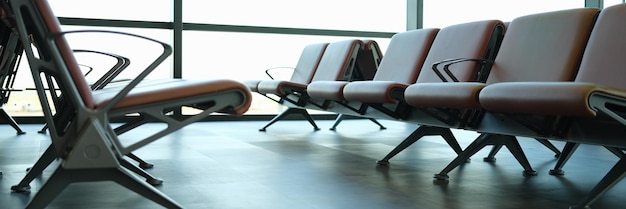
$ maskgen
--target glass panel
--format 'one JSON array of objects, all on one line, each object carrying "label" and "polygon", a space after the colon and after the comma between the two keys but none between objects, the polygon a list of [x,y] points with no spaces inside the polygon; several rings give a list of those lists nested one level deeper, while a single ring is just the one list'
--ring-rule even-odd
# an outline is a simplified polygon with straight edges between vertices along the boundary
[{"label": "glass panel", "polygon": [[16,91],[11,92],[8,98],[8,102],[4,104],[3,109],[5,109],[9,115],[14,116],[43,116],[41,107],[36,91],[34,91],[34,86],[33,82],[32,77],[26,56],[24,54],[19,61],[18,69],[13,87]]},{"label": "glass panel", "polygon": [[512,20],[517,17],[530,14],[558,10],[584,7],[584,0],[552,0],[548,1],[542,0],[527,0],[523,1],[513,0],[474,0],[470,1],[456,0],[424,0],[424,20],[423,22],[424,28],[429,28],[436,27],[440,28],[450,25],[473,21],[492,19],[498,19],[507,22]]},{"label": "glass panel", "polygon": [[[161,51],[160,46],[137,38],[129,38],[118,35],[108,35],[105,33],[79,33],[75,34],[69,34],[66,36],[73,50],[74,49],[91,50],[116,54],[127,57],[131,60],[131,64],[123,73],[118,76],[121,79],[131,79],[157,57]],[[31,90],[13,92],[4,108],[13,116],[42,116],[41,107],[35,91]],[[109,57],[92,53],[76,53],[76,57],[79,64],[81,64],[86,74],[89,68],[93,68],[93,71],[86,76],[88,82],[94,82],[105,72],[111,68],[117,61]],[[67,31],[89,29],[121,31],[145,36],[171,44],[171,31],[167,30],[151,29],[138,29],[93,27],[64,26],[62,29]],[[32,89],[34,86],[27,59],[23,56],[16,78],[14,88],[19,89]],[[167,78],[171,77],[172,57],[169,58],[149,75],[149,78]]]},{"label": "glass panel", "polygon": [[74,17],[85,18],[108,19],[131,20],[146,21],[155,21],[172,22],[172,0],[116,0],[96,1],[74,0],[48,0],[56,16],[63,17]]},{"label": "glass panel", "polygon": [[604,8],[609,7],[615,5],[624,3],[624,0],[604,0],[603,4]]},{"label": "glass panel", "polygon": [[251,0],[212,1],[196,0],[185,0],[183,4],[183,22],[235,25],[304,28],[348,30],[369,31],[386,31],[391,32],[404,31],[406,27],[406,1],[354,0],[343,0],[339,1],[333,0],[298,1],[288,0],[266,0],[262,1]]},{"label": "glass panel", "polygon": [[[183,35],[183,78],[192,79],[223,78],[227,78],[241,81],[248,80],[270,80],[265,73],[265,69],[275,67],[295,67],[303,47],[308,44],[322,42],[330,42],[348,39],[351,37],[312,36],[304,35],[286,35],[242,33],[185,31]],[[258,94],[254,94],[252,108],[246,114],[275,114],[283,110],[277,103]],[[389,39],[382,38],[376,39],[383,52],[388,45]],[[291,74],[286,70],[287,80]]]}]

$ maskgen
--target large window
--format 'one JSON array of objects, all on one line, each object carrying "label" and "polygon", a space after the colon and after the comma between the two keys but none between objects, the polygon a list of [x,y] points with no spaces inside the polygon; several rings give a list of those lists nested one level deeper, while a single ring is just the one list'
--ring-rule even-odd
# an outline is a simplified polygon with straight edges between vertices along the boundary
[{"label": "large window", "polygon": [[605,8],[613,5],[625,3],[626,1],[624,0],[604,0],[603,3],[603,5]]},{"label": "large window", "polygon": [[283,0],[235,0],[223,1],[185,0],[183,6],[183,22],[253,26],[299,28],[347,30],[396,32],[404,30],[406,26],[406,1],[400,0],[385,1],[379,0],[307,0],[303,1]]},{"label": "large window", "polygon": [[172,22],[172,0],[117,0],[95,1],[73,0],[49,0],[50,5],[56,15],[60,17],[86,18],[101,19],[123,20],[144,21],[153,21]]},{"label": "large window", "polygon": [[473,21],[493,19],[498,19],[507,22],[512,20],[517,17],[530,14],[558,10],[584,7],[584,0],[525,0],[521,1],[517,0],[424,0],[424,15],[423,22],[424,28],[432,28],[430,27],[440,28],[449,25]]}]

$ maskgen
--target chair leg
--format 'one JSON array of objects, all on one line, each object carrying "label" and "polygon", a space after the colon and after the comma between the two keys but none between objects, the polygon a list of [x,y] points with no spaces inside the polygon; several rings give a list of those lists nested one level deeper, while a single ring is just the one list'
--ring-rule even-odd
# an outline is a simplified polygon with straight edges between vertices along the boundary
[{"label": "chair leg", "polygon": [[[11,186],[11,190],[15,192],[26,192],[30,191],[30,184],[36,177],[40,176],[43,171],[55,160],[55,155],[54,150],[51,144],[44,152],[33,166],[34,167],[30,168],[24,178],[16,185]],[[145,180],[152,185],[158,185],[162,184],[163,180],[155,177],[148,173],[144,170],[131,164],[127,160],[122,159],[120,163],[126,168],[147,179]],[[131,153],[126,156],[133,156],[138,159],[145,162]]]},{"label": "chair leg", "polygon": [[48,127],[48,125],[46,124],[37,132],[42,134],[46,133],[46,131]]},{"label": "chair leg", "polygon": [[613,147],[609,147],[605,146],[606,150],[607,148],[608,150],[619,158],[621,158],[625,156],[625,154],[622,149]]},{"label": "chair leg", "polygon": [[25,132],[24,132],[13,118],[13,117],[8,114],[5,109],[4,109],[0,107],[0,117],[1,117],[7,120],[10,125],[16,130],[17,134],[17,135],[21,135],[27,133]]},{"label": "chair leg", "polygon": [[534,176],[538,173],[534,170],[532,168],[517,139],[513,136],[503,136],[505,137],[503,141],[505,145],[524,169],[523,174],[525,176]]},{"label": "chair leg", "polygon": [[556,163],[554,168],[549,171],[550,176],[551,175],[564,175],[564,171],[562,169],[565,164],[570,158],[575,151],[579,146],[580,145],[579,143],[567,142],[564,147]]},{"label": "chair leg", "polygon": [[334,130],[332,131],[336,130],[336,127],[343,121],[344,117],[344,115],[342,114],[338,114],[333,125],[332,126],[329,130]]},{"label": "chair leg", "polygon": [[553,145],[550,141],[546,139],[536,138],[536,140],[555,153],[554,157],[557,158],[559,158],[561,154],[562,154],[560,150]]},{"label": "chair leg", "polygon": [[132,159],[138,162],[139,164],[138,166],[141,168],[146,169],[153,168],[154,166],[153,164],[149,163],[146,161],[140,158],[134,154],[133,153],[129,153],[125,156],[127,156]]},{"label": "chair leg", "polygon": [[447,181],[449,178],[447,174],[448,173],[455,168],[468,160],[472,156],[484,147],[489,144],[490,140],[489,140],[491,135],[487,134],[481,134],[478,138],[468,145],[463,152],[462,152],[451,162],[439,173],[434,175],[435,181]]},{"label": "chair leg", "polygon": [[86,120],[76,137],[77,139],[72,148],[62,160],[63,161],[57,168],[27,205],[26,208],[43,208],[55,199],[58,194],[62,192],[69,184],[77,182],[113,181],[167,208],[183,208],[178,204],[163,194],[154,187],[145,182],[140,181],[137,177],[129,173],[124,167],[140,169],[127,161],[115,151],[116,148],[110,144],[110,139],[107,135],[106,127],[101,127],[99,120]]},{"label": "chair leg", "polygon": [[48,167],[55,159],[55,155],[53,146],[51,144],[44,152],[33,166],[34,167],[30,168],[25,176],[18,184],[11,187],[10,189],[15,192],[27,192],[31,189],[29,185],[36,177],[40,176],[44,169]]},{"label": "chair leg", "polygon": [[374,123],[379,126],[379,129],[383,130],[387,128],[384,126],[379,122],[375,119],[374,118],[370,118],[368,119]]},{"label": "chair leg", "polygon": [[495,162],[496,160],[495,156],[499,151],[502,147],[504,145],[494,145],[491,150],[487,157],[485,157],[484,156],[483,161],[488,162]]},{"label": "chair leg", "polygon": [[442,136],[442,137],[455,152],[457,154],[458,154],[464,151],[463,150],[458,143],[451,130],[448,128],[431,127],[428,129],[433,129],[434,132],[433,135],[438,135]]},{"label": "chair leg", "polygon": [[586,209],[602,195],[612,187],[623,178],[626,173],[626,158],[621,158],[610,170],[591,191],[578,205],[570,207],[570,209]]},{"label": "chair leg", "polygon": [[[537,138],[536,139],[537,141],[555,153],[555,158],[559,158],[560,154],[561,156],[561,151],[552,144],[552,143],[545,139]],[[500,145],[495,145],[492,149],[488,155],[488,156],[483,158],[483,161],[488,162],[495,162],[496,160],[495,156],[502,146]]]},{"label": "chair leg", "polygon": [[506,146],[511,152],[522,166],[524,169],[523,175],[527,176],[530,175],[536,175],[536,171],[532,169],[516,138],[513,136],[504,135],[488,134],[483,133],[475,140],[462,152],[450,163],[439,173],[434,176],[436,181],[449,181],[448,173],[460,165],[468,160],[472,156],[483,148],[488,145],[501,146]]},{"label": "chair leg", "polygon": [[115,128],[114,130],[116,134],[120,135],[129,131],[146,123],[147,123],[147,118],[149,117],[143,114],[140,114],[138,117],[133,120],[123,124]]},{"label": "chair leg", "polygon": [[69,176],[63,174],[61,167],[59,167],[49,178],[42,186],[39,191],[30,201],[25,208],[28,209],[32,208],[33,209],[45,208],[49,203],[53,201],[56,197],[64,188],[68,186],[71,180]]},{"label": "chair leg", "polygon": [[396,155],[405,149],[424,136],[435,135],[441,135],[444,139],[452,148],[457,154],[462,152],[462,149],[453,135],[450,129],[446,128],[437,127],[429,126],[420,126],[406,138],[381,160],[377,161],[377,164],[382,165],[389,165],[389,160]]},{"label": "chair leg", "polygon": [[[143,114],[140,114],[140,116],[134,120],[123,124],[122,125],[115,128],[114,130],[116,134],[120,135],[124,133],[142,125],[146,123],[146,118],[148,117]],[[153,164],[149,163],[132,153],[128,153],[126,156],[134,160],[139,163],[139,167],[145,169],[153,168],[154,166]]]},{"label": "chair leg", "polygon": [[44,208],[56,198],[69,184],[77,182],[96,181],[113,181],[167,208],[183,208],[180,205],[150,185],[135,178],[126,171],[119,168],[82,169],[65,169],[60,165],[26,206],[26,209],[35,209]]},{"label": "chair leg", "polygon": [[291,114],[299,114],[303,115],[308,122],[313,126],[314,130],[320,130],[316,124],[315,123],[313,119],[306,109],[296,108],[291,108],[292,107],[289,108],[273,118],[269,123],[259,130],[260,131],[266,131],[266,128],[278,121],[282,119]]},{"label": "chair leg", "polygon": [[[344,115],[342,114],[338,114],[337,118],[336,118],[334,123],[332,127],[328,130],[332,130],[332,131],[336,130],[336,128],[343,120],[344,119]],[[375,119],[373,118],[367,118],[371,121],[377,125],[378,125],[381,130],[383,130],[387,128],[384,126]]]},{"label": "chair leg", "polygon": [[125,168],[145,178],[147,183],[154,186],[163,184],[163,179],[157,178],[153,176],[144,170],[131,163],[124,159],[120,159],[120,164]]},{"label": "chair leg", "polygon": [[[567,142],[564,147],[562,152],[554,168],[549,171],[550,176],[551,175],[564,175],[564,171],[562,169],[565,164],[570,158],[575,151],[579,146],[581,144],[572,142]],[[613,147],[604,147],[610,151],[619,158],[620,158],[624,157],[624,153],[621,149]]]},{"label": "chair leg", "polygon": [[321,129],[317,126],[312,117],[308,112],[306,109],[299,109],[299,111],[296,111],[303,115],[308,122],[313,126],[314,130],[319,130]]}]

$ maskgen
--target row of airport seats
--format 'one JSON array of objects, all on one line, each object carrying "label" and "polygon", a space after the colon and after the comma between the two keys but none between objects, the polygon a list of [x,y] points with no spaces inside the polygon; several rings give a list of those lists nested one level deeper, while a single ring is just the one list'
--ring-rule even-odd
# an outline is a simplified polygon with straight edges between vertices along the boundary
[{"label": "row of airport seats", "polygon": [[[476,57],[477,61],[481,57],[493,57],[502,37],[504,30],[504,26],[502,22],[495,20],[465,24],[451,27],[442,30],[433,28],[416,30],[397,34],[392,38],[384,59],[373,62],[364,62],[370,57],[361,57],[363,53],[369,55],[373,52],[366,51],[355,56],[349,48],[359,48],[345,43],[360,44],[361,41],[354,39],[340,41],[330,44],[332,49],[342,47],[341,53],[307,53],[313,47],[322,44],[312,44],[306,47],[301,57],[315,58],[310,54],[321,55],[327,57],[314,73],[310,82],[295,83],[291,81],[250,81],[252,91],[261,93],[265,95],[270,94],[281,97],[277,102],[288,101],[294,106],[287,110],[293,110],[306,111],[305,105],[312,105],[319,109],[326,110],[335,105],[333,101],[350,110],[350,115],[363,110],[368,106],[361,105],[351,106],[344,96],[344,88],[353,88],[365,91],[375,97],[386,99],[385,94],[396,94],[401,90],[417,80],[422,68],[427,68],[424,72],[428,72],[429,65],[424,65],[424,63],[456,57]],[[406,141],[416,140],[427,135],[441,135],[452,148],[459,154],[462,150],[449,128],[443,128],[431,126],[420,126],[404,143],[378,163],[384,164],[402,149],[408,147],[410,143]],[[368,76],[354,79],[343,76],[350,68],[345,67],[350,59],[360,60],[367,65],[357,65],[356,71],[363,71],[359,69],[371,69]],[[482,47],[468,47],[466,51],[459,50],[454,53],[445,53],[449,45],[468,43],[476,45],[482,44]],[[382,91],[369,91],[371,86],[358,87],[360,83],[374,84],[379,86]],[[468,65],[467,74],[468,74],[483,66],[479,65]],[[476,30],[481,31],[474,36],[466,36]],[[364,46],[375,46],[373,41],[368,41]],[[386,110],[381,106],[372,106],[380,110]],[[437,80],[440,78],[431,76],[430,80]],[[395,114],[391,110],[385,112],[391,115]],[[389,103],[392,98],[384,101]],[[421,79],[426,79],[426,75]],[[360,93],[347,96],[353,96]],[[323,99],[314,101],[319,98]],[[438,47],[430,47],[434,45]]]},{"label": "row of airport seats", "polygon": [[[200,80],[167,79],[159,80],[143,80],[172,53],[172,48],[165,43],[142,36],[123,32],[92,30],[86,31],[61,31],[58,20],[46,0],[1,0],[0,5],[0,18],[17,35],[27,57],[35,86],[43,111],[51,141],[51,145],[44,153],[27,176],[34,172],[38,174],[53,160],[59,161],[57,167],[27,204],[25,208],[44,208],[69,185],[77,182],[110,181],[117,183],[145,197],[166,208],[183,208],[176,201],[166,196],[147,182],[138,179],[132,172],[143,176],[145,171],[123,159],[134,151],[215,112],[237,115],[245,113],[251,105],[251,93],[246,85],[240,82],[226,79]],[[124,65],[129,60],[122,60],[121,65],[112,67],[116,70],[141,70],[133,80],[102,88],[99,83],[88,84],[75,58],[69,43],[63,36],[68,33],[105,33],[131,37],[162,47],[162,52],[147,66]],[[144,138],[128,140],[122,134],[147,122],[158,122],[166,124],[165,128],[148,133]],[[184,107],[197,109],[199,113],[185,118],[174,118],[169,112]],[[137,119],[116,127],[109,122],[111,118],[129,115],[138,115]],[[115,80],[115,76],[103,78],[103,84]],[[120,52],[128,50],[121,47]]]},{"label": "row of airport seats", "polygon": [[[355,84],[359,81],[377,80],[378,85],[388,85],[389,91],[396,91],[415,81],[424,64],[426,56],[439,29],[424,29],[396,35],[394,39],[392,49],[387,52],[387,63],[395,63],[383,65],[383,72],[377,73],[383,55],[376,42],[372,40],[361,41],[354,39],[344,40],[329,44],[332,52],[324,53],[328,43],[316,43],[305,46],[290,80],[251,80],[245,81],[252,92],[258,93],[280,104],[289,102],[298,106],[289,108],[282,113],[276,116],[259,131],[265,131],[267,127],[291,114],[300,114],[312,124],[315,130],[319,130],[306,108],[301,108],[313,97],[322,98],[328,100],[318,104],[312,103],[322,109],[326,109],[330,101],[346,101],[343,97],[343,88],[349,83],[352,88],[361,88]],[[441,135],[453,148],[456,152],[460,152],[461,148],[449,129],[429,126],[420,126],[400,145],[378,163],[387,164],[389,159],[423,136],[432,135]],[[475,39],[483,38],[485,43],[485,56],[494,56],[504,31],[504,26],[499,22],[488,32],[483,30]],[[475,26],[483,24],[487,27],[495,21],[487,21],[464,26],[449,27],[438,37],[438,45],[464,41],[473,39],[462,38],[456,33],[463,30],[472,30]],[[430,52],[429,62],[451,57],[456,54]],[[559,155],[560,151],[546,140],[538,139],[542,143]],[[340,113],[330,130],[335,130],[344,115]],[[381,129],[386,129],[375,118],[365,117],[378,124]],[[494,147],[493,151],[487,159],[492,159],[499,148]],[[277,68],[271,68],[265,71],[268,76],[274,78],[269,72]],[[362,45],[358,53],[354,53],[358,47],[357,44]],[[423,46],[417,48],[411,46]],[[430,77],[436,80],[440,78]],[[466,52],[457,52],[461,54]]]},{"label": "row of airport seats", "polygon": [[[316,81],[335,80],[349,81],[366,80],[371,80],[376,71],[382,55],[377,43],[372,40],[366,40],[350,39],[329,43],[316,43],[305,46],[295,67],[290,69],[292,71],[291,78],[287,80],[274,79],[271,72],[279,68],[271,68],[264,71],[271,80],[250,80],[244,81],[251,91],[258,93],[280,104],[287,102],[299,105],[307,104],[308,98],[305,92],[309,83]],[[285,118],[290,115],[295,114],[301,115],[313,126],[314,130],[320,130],[307,110],[303,108],[289,108],[284,111],[273,118],[271,121],[259,130],[264,131],[270,126],[276,122]],[[338,124],[342,121],[343,116],[339,115],[331,130],[335,129]],[[369,119],[382,129],[386,128],[373,118]],[[289,97],[289,95],[297,95],[297,97]],[[315,104],[321,107],[325,104]]]},{"label": "row of airport seats", "polygon": [[[523,175],[536,175],[519,144],[517,137],[532,138],[548,143],[550,139],[568,142],[562,154],[557,152],[559,159],[551,174],[559,175],[564,174],[560,169],[579,144],[599,145],[606,147],[621,159],[615,165],[585,198],[570,208],[588,208],[600,196],[623,178],[626,173],[626,158],[622,157],[626,143],[623,139],[626,122],[626,87],[621,76],[626,60],[621,57],[626,48],[626,29],[619,24],[626,16],[626,3],[602,9],[592,8],[571,9],[528,15],[516,18],[506,26],[502,22],[495,20],[466,23],[450,26],[440,29],[421,29],[395,34],[372,81],[313,81],[304,92],[287,95],[295,101],[300,98],[307,102],[286,104],[292,107],[321,110],[362,117],[397,120],[419,124],[420,133],[414,132],[397,147],[401,150],[416,141],[422,134],[435,132],[439,134],[450,129],[472,130],[481,134],[472,143],[462,150],[454,160],[435,176],[435,181],[449,181],[448,173],[487,145],[495,145],[490,156],[501,147],[506,146],[524,168]],[[432,44],[414,42],[408,49],[396,44],[404,37],[419,33],[426,34],[434,31]],[[427,48],[423,53],[414,52],[423,47]],[[380,163],[388,164],[389,155]],[[423,64],[417,64],[416,59],[424,59]],[[419,40],[418,35],[411,40]]]}]

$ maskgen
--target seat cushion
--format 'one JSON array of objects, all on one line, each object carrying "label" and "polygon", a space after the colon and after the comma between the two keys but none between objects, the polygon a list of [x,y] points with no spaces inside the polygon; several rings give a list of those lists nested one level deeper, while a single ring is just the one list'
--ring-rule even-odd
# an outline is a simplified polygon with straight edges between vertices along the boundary
[{"label": "seat cushion", "polygon": [[[246,86],[239,82],[225,79],[215,80],[194,80],[172,79],[165,79],[157,81],[152,81],[138,85],[127,94],[113,109],[117,109],[133,107],[186,98],[216,93],[225,92],[231,90],[242,92],[247,101],[243,104],[237,107],[233,107],[232,114],[243,114],[249,109],[251,102],[251,96],[250,92]],[[118,87],[106,88],[101,90],[93,91],[94,100],[96,103],[96,109],[101,108],[107,104],[123,87]]]},{"label": "seat cushion", "polygon": [[624,94],[623,92],[613,88],[598,85],[590,83],[574,82],[508,82],[489,85],[482,90],[479,96],[479,100],[484,109],[493,112],[521,113],[551,115],[579,116],[588,117],[595,117],[596,113],[588,104],[588,99],[591,94],[595,92],[602,92],[612,94]]},{"label": "seat cushion", "polygon": [[344,87],[343,94],[346,100],[351,101],[357,101],[369,103],[394,103],[398,101],[391,96],[394,89],[400,91],[401,91],[409,85],[390,81],[356,81],[348,84]]},{"label": "seat cushion", "polygon": [[302,91],[306,89],[307,85],[307,84],[300,83],[288,81],[274,80],[265,80],[267,81],[262,81],[257,85],[257,89],[259,93],[268,94],[274,94],[279,96],[283,96],[291,92],[289,91],[291,90],[295,90]]},{"label": "seat cushion", "polygon": [[474,82],[459,82],[455,83],[420,83],[411,85],[405,90],[404,95],[406,103],[415,107],[437,107],[450,108],[473,109],[478,109],[481,107],[477,100],[478,96],[478,92],[486,85],[484,83]]},{"label": "seat cushion", "polygon": [[346,81],[314,81],[308,85],[307,90],[308,95],[312,98],[328,100],[339,101],[344,101],[345,99],[343,95],[343,90],[346,84],[350,83]]}]

